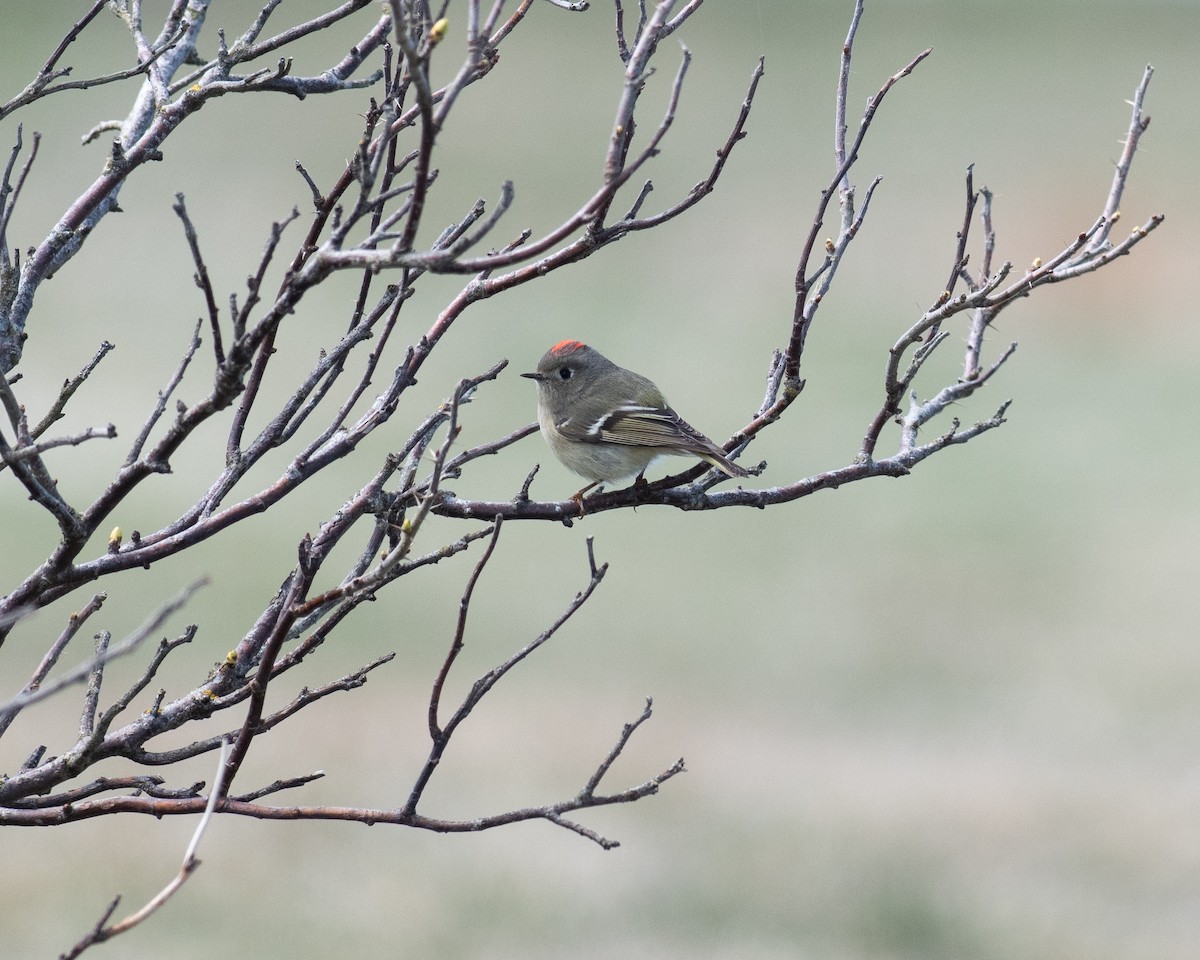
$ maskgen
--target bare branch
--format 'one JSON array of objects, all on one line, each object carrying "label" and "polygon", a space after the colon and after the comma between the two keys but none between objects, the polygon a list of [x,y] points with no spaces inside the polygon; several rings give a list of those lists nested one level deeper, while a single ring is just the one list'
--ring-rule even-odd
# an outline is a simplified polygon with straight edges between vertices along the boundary
[{"label": "bare branch", "polygon": [[[16,430],[17,448],[12,447],[0,432],[0,461],[12,469],[13,473],[26,489],[31,499],[49,512],[59,526],[64,538],[81,536],[83,529],[81,517],[63,498],[38,452],[34,450],[21,458],[16,455],[16,449],[31,449],[34,445],[28,426],[23,406],[19,403],[6,377],[0,374],[0,404]],[[7,605],[24,604],[26,598],[9,596]],[[0,623],[0,643],[7,629],[7,625]]]},{"label": "bare branch", "polygon": [[210,330],[213,338],[213,348],[217,365],[221,365],[225,359],[219,320],[219,313],[207,268],[200,250],[197,232],[187,212],[183,193],[179,192],[176,196],[176,202],[173,209],[182,222],[189,247],[196,270],[194,280],[203,293],[208,313]]},{"label": "bare branch", "polygon": [[[795,277],[796,294],[791,335],[786,352],[786,380],[798,393],[801,359],[808,331],[821,301],[820,297],[809,298],[809,292],[817,277],[824,274],[826,286],[831,281],[846,247],[845,242],[827,247],[828,257],[815,275],[808,275],[809,263],[822,227],[828,206],[836,191],[843,199],[843,234],[848,219],[852,214],[851,197],[853,188],[849,186],[848,173],[858,158],[858,153],[879,107],[892,86],[910,74],[933,51],[926,49],[889,78],[867,103],[853,144],[841,159],[835,158],[836,170],[828,185],[822,192],[812,224],[802,249]],[[844,103],[849,75],[850,47],[843,49],[843,68],[839,78],[838,101]],[[863,0],[856,0],[855,19],[848,42],[852,42]],[[844,152],[844,136],[838,133],[835,150]]]},{"label": "bare branch", "polygon": [[65,955],[66,960],[72,960],[92,945],[104,942],[133,928],[161,908],[178,890],[201,863],[196,857],[199,844],[212,818],[223,789],[222,774],[225,768],[226,751],[223,747],[218,763],[218,768],[214,784],[206,803],[203,814],[185,852],[180,870],[176,877],[143,907],[121,921],[110,926],[106,926],[108,919],[115,910],[119,897],[111,905],[91,932]]},{"label": "bare branch", "polygon": [[764,74],[765,60],[760,58],[754,71],[739,114],[726,141],[717,152],[717,158],[708,176],[693,187],[686,197],[657,214],[646,218],[638,218],[637,213],[648,189],[643,192],[619,226],[629,230],[640,230],[652,228],[677,216],[693,206],[713,191],[736,144],[747,135],[746,126],[757,90],[759,82]]},{"label": "bare branch", "polygon": [[133,651],[168,618],[187,603],[193,593],[208,583],[205,578],[192,583],[171,600],[161,606],[136,630],[115,646],[98,652],[96,656],[81,664],[48,686],[33,685],[0,707],[0,719],[14,715],[31,704],[47,698],[68,686],[81,682],[104,663]]},{"label": "bare branch", "polygon": [[47,431],[52,424],[62,417],[67,403],[100,363],[115,347],[107,341],[102,341],[95,355],[74,378],[65,382],[57,398],[38,425],[29,432],[35,439]]},{"label": "bare branch", "polygon": [[84,80],[53,83],[71,73],[71,68],[54,69],[69,45],[77,39],[84,29],[107,4],[107,0],[97,0],[84,16],[71,28],[34,79],[18,94],[0,107],[0,119],[43,97],[67,90],[83,90],[131,78],[149,71],[153,63],[175,46],[182,38],[186,25],[181,24],[178,33],[172,38],[153,49],[145,51],[145,58],[132,68]]},{"label": "bare branch", "polygon": [[263,797],[289,789],[294,789],[323,778],[325,775],[324,771],[317,771],[311,774],[282,780],[277,780],[270,784],[248,793],[232,797],[232,801],[247,803],[251,803]]},{"label": "bare branch", "polygon": [[92,428],[73,434],[6,449],[0,449],[0,464],[7,465],[27,459],[37,457],[42,453],[53,448],[65,446],[77,446],[91,439],[102,438],[114,439],[117,435],[116,428],[112,423],[103,428]]},{"label": "bare branch", "polygon": [[[201,344],[199,333],[201,321],[197,321],[190,340],[179,363],[165,387],[158,392],[158,400],[130,449],[125,461],[125,467],[132,466],[140,459],[151,432],[165,411],[167,402],[178,387],[185,373]],[[155,460],[153,465],[158,468],[165,461]]]},{"label": "bare branch", "polygon": [[102,631],[96,635],[96,651],[93,668],[89,672],[82,716],[79,724],[80,741],[91,741],[95,731],[95,715],[98,708],[99,697],[111,634],[107,631]]},{"label": "bare branch", "polygon": [[463,647],[468,610],[474,589],[483,571],[494,552],[502,525],[502,520],[498,517],[492,528],[492,534],[487,546],[473,570],[459,604],[459,613],[456,627],[449,651],[433,683],[428,710],[428,727],[431,739],[436,742],[444,735],[438,720],[438,708],[444,683],[459,653]]},{"label": "bare branch", "polygon": [[107,593],[95,594],[79,611],[71,613],[67,626],[47,651],[32,675],[21,690],[8,706],[0,710],[0,736],[1,738],[24,703],[32,702],[32,698],[57,662],[63,651],[79,630],[95,612],[99,610],[107,598]]},{"label": "bare branch", "polygon": [[1119,217],[1121,201],[1126,183],[1141,136],[1149,126],[1151,117],[1143,116],[1143,106],[1146,92],[1154,71],[1152,66],[1147,65],[1131,101],[1132,115],[1128,132],[1125,139],[1121,156],[1115,168],[1113,182],[1102,215],[1106,228],[1091,240],[1087,248],[1087,253],[1093,256],[1102,252],[1106,246],[1111,228]]},{"label": "bare branch", "polygon": [[[429,724],[432,744],[428,758],[418,776],[402,812],[403,816],[408,819],[415,817],[417,806],[430,779],[440,763],[457,727],[464,721],[493,686],[518,664],[549,640],[586,602],[599,585],[607,571],[607,564],[595,567],[590,538],[588,544],[590,579],[584,590],[578,594],[560,617],[536,638],[499,665],[477,679],[464,699],[444,726],[439,726],[436,719],[437,699],[431,699]],[[460,647],[453,644],[447,659],[447,664],[439,675],[439,690]],[[469,603],[469,596],[464,596],[465,601]]]},{"label": "bare branch", "polygon": [[[443,833],[473,833],[535,819],[547,820],[592,840],[607,850],[619,845],[563,816],[578,810],[635,802],[656,794],[663,783],[685,770],[682,758],[642,784],[612,794],[598,795],[594,792],[601,778],[624,749],[633,733],[651,715],[649,702],[640,717],[631,724],[626,724],[617,742],[581,791],[572,798],[547,805],[523,808],[466,820],[447,820],[418,814],[408,809],[380,809],[328,806],[265,806],[246,800],[226,797],[215,804],[215,809],[222,813],[272,820],[334,820],[405,826]],[[158,817],[191,814],[212,808],[219,784],[215,784],[207,801],[199,797],[161,798],[145,796],[126,796],[86,801],[57,809],[0,809],[0,825],[34,825],[51,822],[67,822],[121,812],[141,813]],[[280,781],[280,789],[301,779]]]},{"label": "bare branch", "polygon": [[37,157],[41,134],[34,132],[30,152],[23,165],[15,185],[10,185],[10,177],[13,166],[23,147],[22,134],[22,126],[18,125],[16,141],[0,185],[0,251],[5,271],[8,266],[8,226],[27,178]]}]

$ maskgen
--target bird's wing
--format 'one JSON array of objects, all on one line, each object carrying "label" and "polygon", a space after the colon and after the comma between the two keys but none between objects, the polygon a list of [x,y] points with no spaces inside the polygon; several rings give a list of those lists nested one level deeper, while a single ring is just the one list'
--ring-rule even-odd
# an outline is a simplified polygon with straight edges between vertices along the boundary
[{"label": "bird's wing", "polygon": [[570,417],[554,425],[561,436],[580,442],[621,444],[652,448],[666,448],[672,452],[686,451],[711,464],[732,477],[747,476],[747,470],[730,461],[722,449],[680,417],[670,407],[653,407],[637,405],[625,405],[591,422],[574,422]]},{"label": "bird's wing", "polygon": [[711,442],[679,417],[672,408],[628,405],[618,408],[592,424],[590,430],[597,441],[603,442],[655,447],[707,448],[711,446]]}]

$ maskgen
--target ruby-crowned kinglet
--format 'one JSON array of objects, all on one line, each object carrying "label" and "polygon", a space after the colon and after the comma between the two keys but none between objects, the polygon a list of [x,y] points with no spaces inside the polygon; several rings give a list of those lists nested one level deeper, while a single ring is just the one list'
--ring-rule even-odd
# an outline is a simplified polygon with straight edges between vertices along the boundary
[{"label": "ruby-crowned kinglet", "polygon": [[730,477],[747,476],[749,472],[730,460],[722,449],[678,416],[652,381],[619,366],[579,340],[565,340],[552,347],[540,360],[536,372],[521,374],[538,382],[538,419],[542,433],[556,457],[572,471],[592,481],[571,498],[581,503],[583,494],[600,483],[641,476],[655,458],[664,455],[692,456],[710,463]]}]

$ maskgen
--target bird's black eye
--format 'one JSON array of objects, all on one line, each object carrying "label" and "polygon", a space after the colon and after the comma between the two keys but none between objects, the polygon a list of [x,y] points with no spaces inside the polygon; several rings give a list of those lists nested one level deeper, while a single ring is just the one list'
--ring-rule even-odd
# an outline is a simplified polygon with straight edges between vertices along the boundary
[{"label": "bird's black eye", "polygon": [[569,380],[573,374],[572,368],[568,367],[561,367],[558,372],[560,379],[564,380]]}]

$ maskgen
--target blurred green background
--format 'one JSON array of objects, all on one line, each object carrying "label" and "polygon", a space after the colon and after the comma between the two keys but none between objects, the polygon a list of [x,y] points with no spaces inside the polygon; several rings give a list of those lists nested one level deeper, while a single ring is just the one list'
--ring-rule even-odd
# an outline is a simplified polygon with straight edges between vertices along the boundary
[{"label": "blurred green background", "polygon": [[[1002,374],[958,414],[971,423],[1013,397],[1007,426],[928,461],[903,482],[865,482],[771,510],[688,515],[652,507],[560,526],[509,524],[478,592],[452,694],[538,633],[586,583],[585,537],[612,569],[598,593],[553,643],[503,682],[462,729],[421,808],[431,816],[470,817],[572,796],[649,694],[656,709],[605,783],[615,791],[686,758],[688,770],[650,800],[580,816],[622,846],[611,853],[543,822],[450,838],[382,827],[216,820],[200,849],[203,866],[167,908],[95,956],[491,958],[1012,958],[1193,958],[1200,938],[1200,731],[1194,418],[1199,333],[1190,285],[1197,262],[1200,5],[1188,2],[1013,2],[871,1],[855,46],[851,120],[886,78],[928,45],[934,55],[887,97],[863,152],[855,182],[885,178],[809,341],[803,398],[747,455],[773,484],[848,463],[877,404],[886,349],[943,288],[960,222],[967,164],[994,193],[999,259],[1023,265],[1056,252],[1101,212],[1144,65],[1156,66],[1146,108],[1154,119],[1135,164],[1116,237],[1160,211],[1168,221],[1129,257],[1101,272],[1039,293],[1005,312],[988,346],[1021,345]],[[406,399],[391,433],[305,488],[284,513],[256,519],[174,562],[103,583],[111,598],[89,629],[131,630],[154,604],[203,572],[214,581],[170,627],[202,626],[162,682],[177,696],[235,644],[295,560],[295,543],[359,487],[384,452],[465,376],[507,356],[513,365],[466,410],[466,441],[486,440],[533,419],[532,388],[519,377],[554,340],[578,336],[658,381],[686,417],[715,438],[730,435],[759,405],[769,351],[787,338],[798,247],[832,167],[832,97],[851,4],[711,0],[678,35],[694,54],[676,124],[650,170],[658,210],[704,176],[738,109],[758,55],[767,60],[754,114],[715,194],[684,217],[466,312]],[[203,309],[171,201],[184,191],[222,303],[253,268],[272,220],[310,202],[293,160],[329,184],[354,148],[366,95],[226,97],[207,106],[121,194],[122,216],[107,218],[78,257],[40,291],[17,390],[37,417],[105,337],[118,345],[71,407],[63,431],[114,420],[122,440],[54,452],[50,461],[72,502],[89,502],[122,458]],[[541,2],[503,47],[495,74],[466,93],[444,132],[427,238],[512,178],[518,198],[495,243],[530,225],[536,237],[576,210],[595,186],[621,81],[608,3],[574,16]],[[473,553],[387,591],[277,693],[278,702],[392,649],[400,655],[362,690],[327,699],[256,743],[239,788],[322,769],[327,779],[278,801],[400,805],[425,754],[424,697],[449,640]],[[195,821],[126,818],[4,833],[0,931],[6,957],[56,956],[87,930],[116,892],[125,915],[174,875]],[[2,143],[39,129],[42,149],[9,233],[15,247],[33,246],[102,167],[106,140],[81,149],[78,138],[98,121],[125,116],[134,82],[54,97],[3,125]],[[131,531],[165,523],[207,488],[224,424],[214,424],[113,520]],[[0,99],[24,86],[86,3],[4,8]],[[564,497],[578,485],[533,436],[451,485],[462,495],[507,499],[540,460],[535,496]],[[7,474],[0,477],[0,584],[15,584],[53,548],[54,530]],[[343,329],[357,282],[343,277],[306,300],[279,366],[298,370]],[[74,740],[77,694],[28,711],[4,738],[0,769],[14,770],[38,742],[59,753]],[[6,644],[1,697],[18,688],[69,610],[58,606],[35,617]],[[79,78],[130,64],[131,43],[107,13],[67,56]],[[460,283],[439,277],[406,306],[397,347],[423,332]],[[315,73],[371,23],[376,11],[296,53],[295,73]],[[654,129],[679,53],[665,43],[640,114],[643,135]],[[215,3],[203,49],[243,28],[252,6]],[[447,78],[461,56],[463,5],[455,2],[439,68]],[[319,4],[289,1],[277,12],[279,26],[311,16]],[[198,360],[181,395],[200,398],[209,367]],[[429,550],[464,528],[442,521],[426,528]],[[110,670],[108,696],[139,671],[131,662]],[[949,378],[961,321],[936,374]],[[253,475],[268,483],[286,459]],[[210,778],[208,758],[185,775]]]}]

